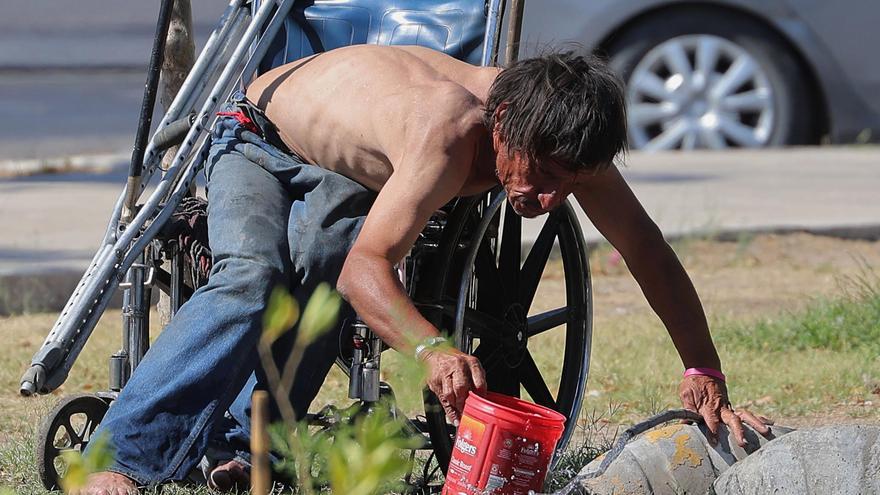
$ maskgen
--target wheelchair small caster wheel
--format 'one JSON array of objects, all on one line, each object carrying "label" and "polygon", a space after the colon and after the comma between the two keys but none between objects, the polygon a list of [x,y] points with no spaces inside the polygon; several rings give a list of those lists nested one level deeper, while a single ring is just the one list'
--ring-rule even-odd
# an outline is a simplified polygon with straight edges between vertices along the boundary
[{"label": "wheelchair small caster wheel", "polygon": [[57,490],[60,486],[59,482],[65,473],[66,467],[62,458],[63,453],[69,451],[83,452],[92,435],[102,420],[109,407],[109,401],[94,395],[84,394],[64,397],[44,419],[38,432],[36,449],[38,474],[43,486],[48,490]]}]

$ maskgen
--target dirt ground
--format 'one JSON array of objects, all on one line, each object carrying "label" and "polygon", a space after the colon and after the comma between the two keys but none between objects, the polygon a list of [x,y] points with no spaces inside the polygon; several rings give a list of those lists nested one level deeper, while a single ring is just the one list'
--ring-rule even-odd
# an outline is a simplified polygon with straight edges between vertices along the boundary
[{"label": "dirt ground", "polygon": [[[854,277],[871,270],[880,276],[880,241],[847,240],[801,233],[796,234],[745,236],[735,242],[715,242],[708,240],[683,240],[672,243],[695,285],[709,317],[753,318],[786,310],[803,309],[814,297],[838,293],[848,277]],[[650,310],[625,267],[613,251],[599,248],[591,261],[594,279],[595,310],[597,316]]]}]

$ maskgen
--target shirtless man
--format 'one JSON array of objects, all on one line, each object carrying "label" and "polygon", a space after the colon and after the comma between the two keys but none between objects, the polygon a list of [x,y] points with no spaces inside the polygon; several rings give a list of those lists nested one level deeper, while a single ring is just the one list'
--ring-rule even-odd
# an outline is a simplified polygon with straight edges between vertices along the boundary
[{"label": "shirtless man", "polygon": [[[163,332],[102,423],[117,451],[111,471],[91,476],[86,493],[130,492],[141,486],[185,477],[227,421],[245,422],[250,390],[261,383],[254,348],[266,299],[273,284],[282,282],[307,295],[318,279],[331,280],[364,321],[390,346],[411,356],[417,345],[441,333],[417,311],[391,269],[407,253],[433,212],[453,198],[481,193],[501,183],[515,212],[528,218],[554,210],[572,193],[599,230],[622,255],[650,303],[664,323],[688,373],[680,384],[680,397],[685,407],[700,412],[713,434],[723,421],[743,444],[743,420],[763,434],[768,428],[750,412],[731,410],[720,364],[697,293],[681,265],[612,162],[625,147],[626,119],[620,83],[601,62],[567,53],[522,61],[506,69],[474,67],[434,51],[416,47],[349,46],[286,65],[260,76],[247,90],[247,99],[265,112],[265,116],[239,96],[218,125],[206,170],[209,180],[209,229],[215,262],[207,288],[200,289]],[[485,375],[477,359],[453,349],[421,353],[428,366],[428,384],[452,419],[458,418],[468,391],[485,388]],[[305,413],[335,355],[335,340],[307,352],[318,360],[301,369],[292,399],[298,414]],[[241,463],[233,460],[215,471],[217,486],[245,476]],[[233,443],[246,434],[239,423],[221,436]]]}]

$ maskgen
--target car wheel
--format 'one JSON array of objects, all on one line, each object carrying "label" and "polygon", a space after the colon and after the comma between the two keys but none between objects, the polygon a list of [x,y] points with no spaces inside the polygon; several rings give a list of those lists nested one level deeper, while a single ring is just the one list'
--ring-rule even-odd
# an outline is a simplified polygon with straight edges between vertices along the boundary
[{"label": "car wheel", "polygon": [[614,38],[607,46],[611,65],[626,82],[630,146],[634,149],[653,150],[707,148],[756,148],[807,143],[815,138],[810,86],[798,62],[778,36],[766,27],[745,16],[700,9],[686,12],[659,13],[640,22]]}]

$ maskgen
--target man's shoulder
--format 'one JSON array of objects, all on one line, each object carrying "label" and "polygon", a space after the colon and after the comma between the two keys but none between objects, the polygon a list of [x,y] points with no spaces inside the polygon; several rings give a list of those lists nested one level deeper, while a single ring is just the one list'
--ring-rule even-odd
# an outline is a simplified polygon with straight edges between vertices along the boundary
[{"label": "man's shoulder", "polygon": [[456,134],[468,134],[480,128],[483,120],[484,106],[482,101],[460,84],[450,81],[439,81],[429,85],[424,85],[413,99],[415,107],[413,111],[423,117],[422,124],[439,132],[450,131]]},{"label": "man's shoulder", "polygon": [[486,133],[486,127],[483,121],[483,103],[463,87],[452,82],[443,81],[428,87],[422,86],[407,99],[413,106],[408,111],[410,115],[404,128],[405,139],[397,143],[407,149],[406,154],[420,156],[419,169],[433,166],[448,172],[449,167],[460,168],[464,171],[472,165],[476,155],[478,142]]},{"label": "man's shoulder", "polygon": [[483,102],[463,85],[457,82],[447,79],[439,78],[432,81],[427,81],[421,85],[421,91],[423,95],[431,100],[431,102],[439,105],[448,110],[449,113],[462,113],[463,110],[479,109],[483,107]]}]

